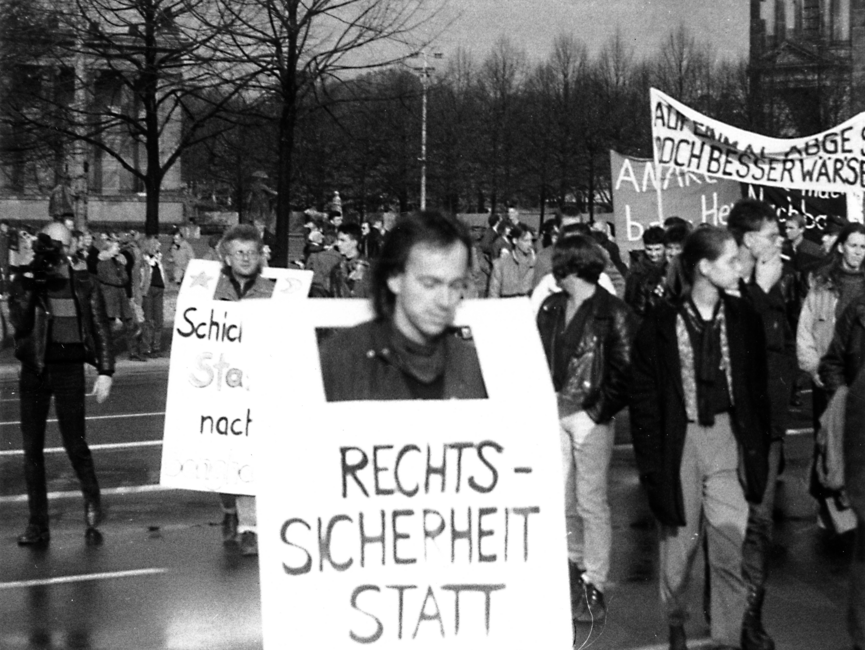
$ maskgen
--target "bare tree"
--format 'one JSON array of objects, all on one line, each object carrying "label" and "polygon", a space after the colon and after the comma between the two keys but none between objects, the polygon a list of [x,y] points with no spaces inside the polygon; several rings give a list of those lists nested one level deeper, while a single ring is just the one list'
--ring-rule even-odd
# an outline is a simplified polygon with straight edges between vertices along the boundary
[{"label": "bare tree", "polygon": [[479,82],[485,104],[485,132],[487,148],[485,155],[487,159],[486,166],[489,171],[489,185],[491,208],[495,212],[502,193],[506,188],[511,191],[516,167],[516,154],[519,149],[519,138],[524,132],[517,125],[522,96],[528,70],[527,54],[506,38],[500,38],[481,66]]},{"label": "bare tree", "polygon": [[320,96],[327,92],[328,82],[337,82],[354,71],[390,65],[417,49],[418,44],[411,42],[417,29],[432,17],[436,7],[428,0],[218,0],[220,21],[232,23],[235,27],[224,35],[224,48],[237,54],[237,61],[246,68],[255,92],[267,94],[278,107],[276,119],[278,138],[276,244],[273,261],[276,266],[286,266],[288,257],[288,229],[292,200],[291,191],[296,130],[306,108],[320,106],[327,99]]}]

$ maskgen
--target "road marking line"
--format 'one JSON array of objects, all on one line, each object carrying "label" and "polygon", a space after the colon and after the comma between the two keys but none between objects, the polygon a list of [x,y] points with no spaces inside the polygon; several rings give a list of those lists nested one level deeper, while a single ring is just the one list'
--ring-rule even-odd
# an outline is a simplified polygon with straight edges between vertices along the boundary
[{"label": "road marking line", "polygon": [[[152,446],[162,446],[163,440],[153,440],[151,441],[141,441],[121,443],[90,444],[89,447],[92,450],[107,450],[122,449]],[[24,454],[23,450],[12,449],[14,450],[0,450],[0,457],[5,456],[20,456]],[[44,448],[44,453],[48,454],[66,452],[63,447]]]},{"label": "road marking line", "polygon": [[[115,419],[122,418],[132,418],[147,417],[164,416],[166,412],[151,412],[147,413],[138,413],[90,416],[86,417],[86,421],[97,420]],[[20,425],[21,421],[8,421],[4,422],[0,422],[0,426],[7,426]],[[53,424],[59,421],[55,418],[51,418],[46,421]]]},{"label": "road marking line", "polygon": [[43,579],[17,581],[0,583],[0,589],[7,589],[40,586],[46,586],[79,582],[154,575],[167,573],[168,569],[164,568],[152,568],[145,569],[89,574],[74,575]]},{"label": "road marking line", "polygon": [[[131,486],[102,489],[101,495],[122,495],[175,490],[179,488],[168,487],[156,484]],[[67,491],[65,492],[49,492],[47,496],[50,499],[81,498],[81,491]],[[20,494],[18,495],[0,496],[0,505],[7,504],[27,502],[28,498],[26,494]]]}]

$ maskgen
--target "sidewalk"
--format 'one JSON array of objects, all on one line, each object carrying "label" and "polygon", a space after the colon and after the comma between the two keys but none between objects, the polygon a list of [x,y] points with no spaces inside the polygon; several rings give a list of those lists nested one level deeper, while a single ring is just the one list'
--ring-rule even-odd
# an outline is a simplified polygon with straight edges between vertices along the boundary
[{"label": "sidewalk", "polygon": [[[169,364],[171,338],[178,293],[178,288],[173,286],[166,288],[164,296],[164,318],[162,334],[162,356],[155,359],[149,359],[145,362],[129,360],[122,334],[122,329],[118,329],[117,324],[113,327],[114,347],[116,358],[115,375],[125,375],[152,372],[165,372]],[[0,381],[18,378],[20,364],[15,358],[14,353],[13,330],[9,321],[8,304],[7,300],[0,300],[0,314],[3,320],[4,326],[0,336]],[[87,365],[88,373],[95,374],[95,370]]]}]

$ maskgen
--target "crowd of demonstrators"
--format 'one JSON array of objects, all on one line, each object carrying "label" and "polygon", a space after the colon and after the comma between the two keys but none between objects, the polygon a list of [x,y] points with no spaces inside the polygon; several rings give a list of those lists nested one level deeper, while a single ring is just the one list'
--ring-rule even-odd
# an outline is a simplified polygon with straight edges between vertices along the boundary
[{"label": "crowd of demonstrators", "polygon": [[568,557],[573,619],[583,623],[602,622],[606,615],[604,592],[609,572],[612,543],[611,515],[607,493],[608,475],[614,440],[613,418],[627,403],[631,345],[637,321],[624,302],[597,285],[607,260],[593,239],[585,235],[564,236],[553,245],[553,274],[562,291],[546,297],[537,315],[537,324],[557,396],[565,491]]},{"label": "crowd of demonstrators", "polygon": [[[473,398],[486,395],[473,343],[456,334],[453,323],[459,301],[475,294],[498,298],[531,295],[536,308],[536,323],[557,397],[565,499],[572,614],[578,624],[603,621],[613,536],[607,487],[615,415],[628,405],[638,471],[659,529],[660,599],[668,620],[672,650],[686,648],[687,588],[697,550],[705,544],[708,589],[705,603],[714,644],[747,650],[773,650],[774,643],[762,624],[775,495],[798,364],[813,381],[815,429],[828,430],[850,448],[842,484],[859,516],[865,509],[863,469],[850,463],[862,453],[861,426],[865,401],[851,389],[865,382],[865,226],[829,218],[823,251],[802,236],[803,220],[791,216],[783,232],[771,205],[745,198],[733,206],[724,229],[673,218],[644,232],[644,249],[624,269],[610,234],[567,209],[543,225],[541,247],[516,210],[492,216],[477,243],[457,219],[429,211],[403,217],[385,234],[380,218],[357,224],[336,213],[308,220],[303,265],[313,271],[311,296],[369,298],[373,304],[375,320],[329,337],[322,346],[322,367],[328,400]],[[8,238],[7,274],[18,358],[22,360],[22,414],[32,519],[19,544],[44,544],[49,539],[44,500],[44,412],[53,392],[60,414],[83,389],[83,380],[53,368],[70,353],[77,373],[86,361],[98,367],[100,395],[107,397],[113,365],[108,319],[122,320],[131,359],[160,353],[163,293],[170,282],[180,282],[193,252],[180,231],[174,234],[166,272],[157,237],[70,232],[60,223],[44,233],[62,248],[69,262],[51,266],[58,283],[34,278],[32,237],[23,230]],[[271,296],[274,282],[262,278],[267,243],[258,227],[240,224],[211,244],[211,256],[223,265],[214,299],[237,301]],[[244,556],[258,552],[253,498],[222,495],[224,543],[239,543]],[[74,461],[85,497],[88,530],[95,530],[100,516],[98,489],[77,412],[60,424],[78,451]],[[850,630],[859,647],[865,634],[865,561],[859,556],[852,572]],[[39,345],[48,312],[68,319],[52,330],[48,345]],[[856,548],[865,548],[865,531],[860,519]],[[36,384],[35,376],[51,371],[53,380]]]}]

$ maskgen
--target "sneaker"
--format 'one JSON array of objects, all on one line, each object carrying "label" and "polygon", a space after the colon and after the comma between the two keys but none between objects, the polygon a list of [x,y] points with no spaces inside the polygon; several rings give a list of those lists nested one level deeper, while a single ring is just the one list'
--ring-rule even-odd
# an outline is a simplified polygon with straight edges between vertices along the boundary
[{"label": "sneaker", "polygon": [[241,534],[240,549],[241,555],[246,556],[258,556],[257,540],[257,536],[255,532],[250,531],[246,531]]},{"label": "sneaker", "polygon": [[234,544],[237,540],[237,536],[238,518],[236,512],[234,513],[225,513],[222,523],[222,528],[223,544],[225,545]]},{"label": "sneaker", "polygon": [[598,623],[604,621],[606,616],[606,610],[603,593],[598,590],[590,583],[584,583],[585,603],[585,609],[577,614],[575,621],[582,623]]}]

